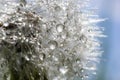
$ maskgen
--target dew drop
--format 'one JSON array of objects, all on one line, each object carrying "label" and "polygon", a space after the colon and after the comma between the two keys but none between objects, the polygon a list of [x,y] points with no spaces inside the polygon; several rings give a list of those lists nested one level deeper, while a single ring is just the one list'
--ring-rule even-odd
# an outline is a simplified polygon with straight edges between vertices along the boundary
[{"label": "dew drop", "polygon": [[8,23],[5,23],[3,24],[5,27],[9,25]]},{"label": "dew drop", "polygon": [[18,21],[21,22],[22,22],[23,18],[18,18]]},{"label": "dew drop", "polygon": [[13,37],[12,35],[13,40],[17,40],[18,37],[14,35]]},{"label": "dew drop", "polygon": [[85,43],[87,40],[87,38],[83,35],[81,35],[79,39],[81,42],[81,43]]},{"label": "dew drop", "polygon": [[53,55],[53,60],[56,61],[58,61],[58,58],[54,56]]},{"label": "dew drop", "polygon": [[62,67],[58,70],[63,74],[66,74],[68,70],[67,67]]},{"label": "dew drop", "polygon": [[62,39],[66,39],[67,37],[67,33],[65,32],[64,31],[61,35]]},{"label": "dew drop", "polygon": [[52,50],[54,50],[57,46],[57,42],[55,41],[49,41],[48,44],[49,44],[49,48]]},{"label": "dew drop", "polygon": [[54,10],[55,8],[55,11],[61,11],[61,7],[59,6],[55,6]]},{"label": "dew drop", "polygon": [[84,77],[81,77],[81,80],[84,80]]},{"label": "dew drop", "polygon": [[90,77],[86,74],[84,77],[87,79]]},{"label": "dew drop", "polygon": [[82,67],[80,71],[83,73],[84,71],[84,69]]},{"label": "dew drop", "polygon": [[59,80],[59,77],[54,77],[53,80]]},{"label": "dew drop", "polygon": [[44,53],[40,53],[39,56],[40,60],[44,60],[45,58],[45,54]]},{"label": "dew drop", "polygon": [[63,47],[64,45],[65,44],[61,43],[60,46]]},{"label": "dew drop", "polygon": [[0,40],[4,40],[6,37],[6,35],[3,29],[0,29]]},{"label": "dew drop", "polygon": [[0,22],[0,27],[4,25],[2,24],[4,23]]},{"label": "dew drop", "polygon": [[30,60],[28,56],[25,56],[25,58],[28,62]]},{"label": "dew drop", "polygon": [[47,24],[43,23],[45,24],[42,24],[43,31],[44,30],[48,29],[47,28]]},{"label": "dew drop", "polygon": [[80,59],[76,59],[76,63],[79,64],[80,63]]},{"label": "dew drop", "polygon": [[56,27],[58,32],[62,32],[64,28],[65,27],[61,24],[58,24],[60,25],[56,25],[58,26]]},{"label": "dew drop", "polygon": [[90,70],[94,70],[92,71],[96,70],[96,63],[91,61],[88,61],[86,65],[86,69]]}]

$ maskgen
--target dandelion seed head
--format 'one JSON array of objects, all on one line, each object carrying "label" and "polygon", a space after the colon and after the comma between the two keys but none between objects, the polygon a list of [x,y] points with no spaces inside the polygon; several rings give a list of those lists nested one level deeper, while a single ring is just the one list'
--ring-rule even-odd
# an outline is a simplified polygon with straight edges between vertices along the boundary
[{"label": "dandelion seed head", "polygon": [[[25,0],[16,1],[12,0],[3,0],[5,1],[0,1],[0,6],[4,7],[0,7],[0,50],[1,48],[0,57],[0,65],[1,65],[6,62],[5,67],[4,69],[0,67],[0,79],[2,80],[5,74],[7,78],[11,79],[10,76],[10,72],[11,68],[17,72],[21,78],[22,80],[21,72],[28,72],[25,75],[27,80],[29,78],[33,80],[73,80],[77,78],[84,80],[86,80],[89,78],[89,74],[93,74],[96,72],[96,68],[98,61],[99,63],[99,58],[98,58],[101,54],[100,47],[100,43],[98,39],[98,37],[103,37],[102,30],[95,24],[104,20],[102,19],[98,19],[98,17],[94,19],[89,16],[94,15],[96,16],[95,11],[94,14],[89,10],[88,5],[89,1],[87,0],[33,0],[29,0],[31,1]],[[36,78],[32,72],[33,71],[31,70],[36,71],[37,78]],[[25,71],[21,69],[24,67]],[[26,75],[29,75],[28,78]],[[27,70],[30,69],[31,71]]]}]

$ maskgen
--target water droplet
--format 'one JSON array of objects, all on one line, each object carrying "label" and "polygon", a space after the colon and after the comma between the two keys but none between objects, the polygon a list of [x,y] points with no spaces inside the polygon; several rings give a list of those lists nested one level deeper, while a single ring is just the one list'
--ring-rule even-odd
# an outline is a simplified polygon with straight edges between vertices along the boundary
[{"label": "water droplet", "polygon": [[64,28],[65,27],[61,24],[58,24],[57,27],[56,27],[58,32],[62,32]]},{"label": "water droplet", "polygon": [[17,25],[13,23],[8,23],[10,24],[5,23],[7,24],[3,24],[5,25],[5,29],[10,30],[16,29],[17,27]]},{"label": "water droplet", "polygon": [[18,35],[21,36],[23,34],[20,32],[18,32]]},{"label": "water droplet", "polygon": [[59,80],[59,77],[54,77],[53,80]]},{"label": "water droplet", "polygon": [[55,56],[53,56],[53,60],[56,61],[58,61],[58,58]]},{"label": "water droplet", "polygon": [[18,37],[14,35],[13,37],[12,35],[13,40],[17,40]]},{"label": "water droplet", "polygon": [[4,25],[2,24],[4,23],[0,22],[0,27]]},{"label": "water droplet", "polygon": [[21,22],[22,22],[23,18],[18,18],[18,21]]},{"label": "water droplet", "polygon": [[84,70],[82,67],[80,71],[81,72],[82,72],[83,74]]},{"label": "water droplet", "polygon": [[48,29],[47,28],[47,24],[43,23],[45,24],[42,24],[43,31],[44,30]]},{"label": "water droplet", "polygon": [[3,24],[5,27],[9,25],[8,23],[5,23]]},{"label": "water droplet", "polygon": [[81,62],[79,58],[77,58],[76,61],[77,64],[81,64],[79,63]]},{"label": "water droplet", "polygon": [[56,7],[55,5],[55,9],[54,7],[55,11],[61,11],[61,7],[57,5]]},{"label": "water droplet", "polygon": [[25,58],[28,62],[30,60],[28,56],[25,56]]},{"label": "water droplet", "polygon": [[41,59],[39,60],[44,60],[45,58],[45,54],[44,53],[40,53],[39,58]]},{"label": "water droplet", "polygon": [[57,42],[55,41],[49,41],[48,44],[49,44],[49,48],[53,50],[57,47]]},{"label": "water droplet", "polygon": [[64,45],[65,44],[61,43],[60,46],[63,47]]},{"label": "water droplet", "polygon": [[61,67],[59,70],[62,74],[66,74],[68,70],[67,67],[68,66],[63,66],[65,67]]},{"label": "water droplet", "polygon": [[90,70],[94,70],[92,71],[96,70],[96,63],[91,61],[88,61],[86,65],[86,69]]},{"label": "water droplet", "polygon": [[5,31],[2,29],[0,29],[0,41],[5,39],[6,37]]},{"label": "water droplet", "polygon": [[86,74],[84,77],[87,79],[90,77]]},{"label": "water droplet", "polygon": [[81,35],[79,39],[81,42],[81,43],[85,43],[87,40],[87,38],[83,35]]},{"label": "water droplet", "polygon": [[81,80],[84,80],[84,77],[81,77]]},{"label": "water droplet", "polygon": [[65,39],[67,38],[67,33],[65,32],[64,31],[61,35],[62,38]]},{"label": "water droplet", "polygon": [[27,38],[24,40],[27,42],[29,42],[29,39]]}]

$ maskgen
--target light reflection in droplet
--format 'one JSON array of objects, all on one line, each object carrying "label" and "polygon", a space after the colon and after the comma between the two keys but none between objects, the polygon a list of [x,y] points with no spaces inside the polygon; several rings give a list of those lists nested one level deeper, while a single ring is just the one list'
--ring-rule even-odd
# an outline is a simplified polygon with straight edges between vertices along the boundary
[{"label": "light reflection in droplet", "polygon": [[61,24],[60,24],[56,26],[58,32],[62,32],[64,28],[65,27]]},{"label": "light reflection in droplet", "polygon": [[58,70],[63,74],[66,74],[68,70],[67,67],[62,67]]},{"label": "light reflection in droplet", "polygon": [[57,42],[55,41],[49,41],[48,44],[49,44],[49,48],[52,50],[54,50],[57,46]]}]

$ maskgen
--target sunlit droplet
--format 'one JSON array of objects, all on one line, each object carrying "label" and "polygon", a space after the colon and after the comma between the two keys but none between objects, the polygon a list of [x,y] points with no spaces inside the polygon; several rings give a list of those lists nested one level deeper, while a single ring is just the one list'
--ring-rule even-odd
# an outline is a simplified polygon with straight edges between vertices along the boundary
[{"label": "sunlit droplet", "polygon": [[63,74],[66,74],[68,70],[67,67],[62,67],[58,70]]},{"label": "sunlit droplet", "polygon": [[7,23],[2,24],[6,27],[10,24]]},{"label": "sunlit droplet", "polygon": [[18,18],[18,21],[21,22],[22,22],[23,18]]},{"label": "sunlit droplet", "polygon": [[49,41],[48,44],[49,44],[49,48],[52,50],[54,50],[57,46],[57,42],[55,41]]},{"label": "sunlit droplet", "polygon": [[39,56],[40,60],[44,60],[45,58],[45,54],[44,53],[40,53]]},{"label": "sunlit droplet", "polygon": [[67,38],[67,33],[65,32],[64,31],[61,35],[62,38],[65,39]]},{"label": "sunlit droplet", "polygon": [[0,29],[0,40],[4,40],[6,37],[6,35],[3,29]]},{"label": "sunlit droplet", "polygon": [[56,26],[58,32],[62,32],[64,28],[65,27],[61,24],[60,24]]},{"label": "sunlit droplet", "polygon": [[25,58],[28,62],[30,60],[28,56],[25,56]]},{"label": "sunlit droplet", "polygon": [[61,7],[59,6],[55,6],[54,10],[55,8],[55,11],[60,11],[61,9]]},{"label": "sunlit droplet", "polygon": [[54,77],[53,80],[59,80],[60,77]]},{"label": "sunlit droplet", "polygon": [[47,24],[43,23],[45,24],[42,24],[42,29],[45,30],[47,29]]}]

